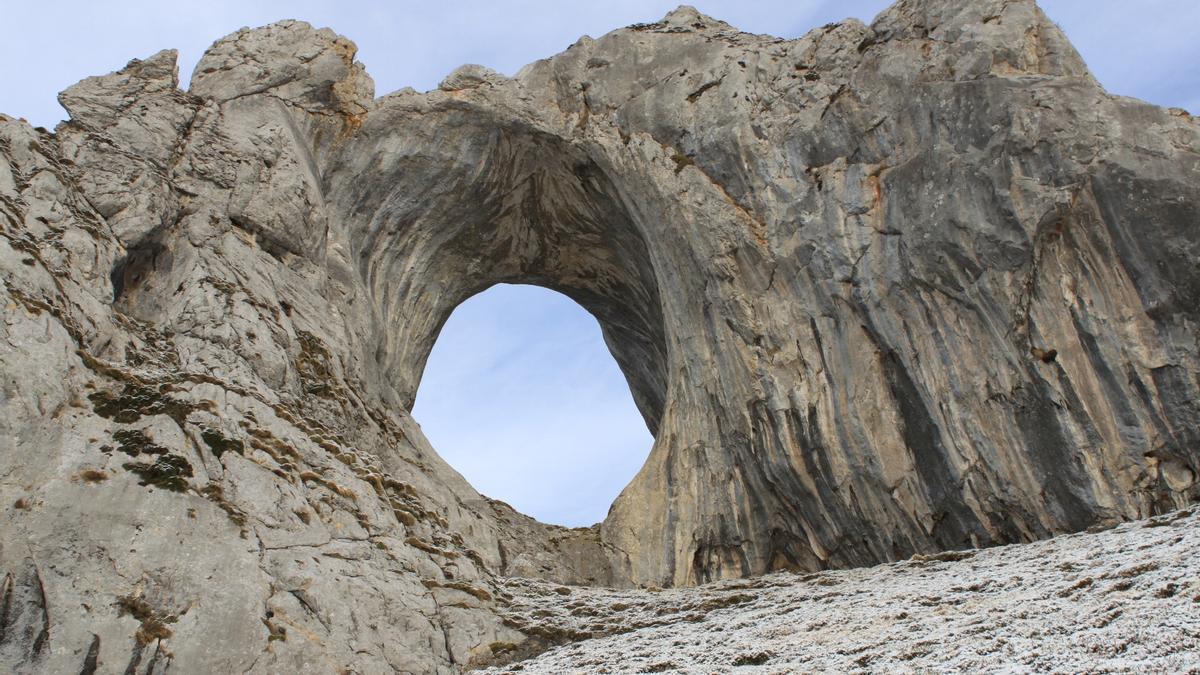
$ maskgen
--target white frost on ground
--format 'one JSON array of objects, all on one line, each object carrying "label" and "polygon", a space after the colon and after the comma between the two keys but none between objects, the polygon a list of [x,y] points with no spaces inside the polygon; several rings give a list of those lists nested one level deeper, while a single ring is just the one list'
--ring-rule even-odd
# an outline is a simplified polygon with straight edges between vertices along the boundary
[{"label": "white frost on ground", "polygon": [[527,580],[507,580],[509,623],[555,642],[573,639],[532,659],[490,670],[495,673],[617,673],[662,672],[706,673],[881,672],[1145,672],[1200,673],[1200,506],[1101,532],[1063,536],[1036,543],[938,555],[868,568],[803,575],[783,573],[695,588],[657,591],[564,587]]}]

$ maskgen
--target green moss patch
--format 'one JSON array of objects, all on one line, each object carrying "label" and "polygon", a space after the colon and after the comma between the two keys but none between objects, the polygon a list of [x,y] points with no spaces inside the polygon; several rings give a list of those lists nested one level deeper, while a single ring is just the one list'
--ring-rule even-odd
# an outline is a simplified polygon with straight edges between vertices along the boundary
[{"label": "green moss patch", "polygon": [[113,437],[117,444],[116,449],[132,457],[136,457],[144,454],[155,455],[165,455],[170,453],[168,449],[153,442],[141,429],[136,430],[122,430],[114,432]]},{"label": "green moss patch", "polygon": [[144,416],[163,414],[168,415],[181,425],[196,406],[172,398],[163,394],[159,389],[131,383],[124,386],[120,395],[102,391],[93,393],[88,396],[96,413],[101,416],[119,423],[134,423]]},{"label": "green moss patch", "polygon": [[500,641],[496,641],[489,644],[488,647],[491,653],[496,656],[500,656],[514,652],[518,649],[519,645],[511,642]]},{"label": "green moss patch", "polygon": [[675,164],[674,173],[678,175],[682,172],[684,168],[695,165],[693,158],[680,151],[676,150],[671,157]]},{"label": "green moss patch", "polygon": [[244,455],[244,444],[242,441],[225,437],[220,431],[209,428],[205,428],[201,430],[201,438],[209,447],[215,457],[219,459],[227,452],[232,451],[238,454]]},{"label": "green moss patch", "polygon": [[298,373],[305,383],[305,388],[308,393],[320,396],[328,396],[333,393],[330,384],[333,380],[332,365],[332,357],[321,340],[311,333],[298,330],[296,333],[300,351],[294,362]]},{"label": "green moss patch", "polygon": [[186,491],[188,487],[187,478],[193,476],[193,471],[191,465],[184,457],[168,453],[156,458],[153,463],[139,463],[131,462],[123,464],[124,468],[136,474],[141,478],[140,485],[180,492]]}]

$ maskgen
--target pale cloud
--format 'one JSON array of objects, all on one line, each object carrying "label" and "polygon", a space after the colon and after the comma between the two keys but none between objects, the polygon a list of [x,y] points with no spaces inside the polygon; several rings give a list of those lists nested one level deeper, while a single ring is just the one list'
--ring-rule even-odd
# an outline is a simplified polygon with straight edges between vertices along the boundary
[{"label": "pale cloud", "polygon": [[1139,0],[1135,2],[1112,0],[1047,0],[1041,3],[1046,14],[1062,27],[1100,82],[1112,93],[1139,98],[1160,105],[1186,108],[1199,115],[1200,83],[1200,42],[1196,36],[1200,21],[1200,3],[1193,0]]}]

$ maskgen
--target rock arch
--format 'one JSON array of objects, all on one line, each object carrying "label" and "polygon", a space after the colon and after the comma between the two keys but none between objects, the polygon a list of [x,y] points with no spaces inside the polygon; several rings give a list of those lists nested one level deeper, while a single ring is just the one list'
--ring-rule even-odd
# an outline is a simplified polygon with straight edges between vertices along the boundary
[{"label": "rock arch", "polygon": [[[711,223],[697,222],[678,201],[675,189],[659,190],[664,175],[677,182],[688,163],[679,150],[642,139],[636,144],[654,160],[630,158],[630,140],[610,124],[601,143],[518,113],[462,99],[482,94],[498,76],[470,66],[452,75],[442,86],[452,103],[417,116],[380,111],[337,151],[331,166],[333,206],[352,216],[341,221],[358,270],[378,309],[377,333],[379,360],[402,406],[410,406],[422,368],[440,326],[460,301],[496,282],[541,284],[573,298],[597,318],[656,442],[644,469],[618,499],[599,537],[615,580],[667,585],[749,574],[762,569],[813,565],[780,538],[751,555],[743,551],[745,494],[701,497],[712,481],[727,481],[736,460],[725,454],[732,447],[749,449],[751,432],[736,402],[755,367],[743,344],[754,342],[753,319],[741,291],[723,295],[742,283],[736,276],[747,269],[751,285],[765,284],[768,249],[755,219],[725,193],[702,193],[695,208],[712,210],[718,231],[698,234]],[[710,467],[681,480],[669,465],[688,453]],[[672,529],[677,520],[701,523],[699,531]]]},{"label": "rock arch", "polygon": [[[407,156],[388,143],[346,155],[376,167],[367,190],[387,186],[383,195],[356,194],[354,182],[344,187],[372,216],[348,234],[360,273],[380,307],[382,364],[407,409],[411,407],[420,375],[441,326],[460,302],[498,283],[522,283],[544,286],[572,298],[597,318],[611,352],[628,379],[636,403],[653,435],[657,430],[667,401],[669,344],[653,255],[635,215],[630,213],[616,184],[584,151],[546,133],[516,125],[499,125],[485,119],[423,143]],[[401,138],[412,131],[403,125],[388,130]],[[373,153],[387,152],[386,161]]]},{"label": "rock arch", "polygon": [[[1018,163],[1043,186],[1103,181],[1103,171],[1065,158],[1049,163],[983,132],[1001,125],[1019,135],[1029,111],[1005,93],[1013,76],[1085,83],[1086,67],[1034,5],[1019,5],[995,38],[1018,25],[1039,26],[1039,57],[996,52],[1011,69],[967,78],[947,105],[929,65],[895,79],[878,68],[871,36],[904,34],[905,9],[870,28],[849,21],[823,37],[797,42],[754,68],[720,55],[747,38],[687,8],[654,25],[579,43],[558,58],[530,65],[514,80],[473,65],[452,73],[434,93],[401,92],[384,100],[331,156],[326,191],[378,308],[383,360],[405,403],[438,326],[456,302],[493,281],[528,281],[564,291],[596,315],[657,441],[645,467],[617,500],[599,533],[618,577],[635,583],[684,584],[774,570],[866,564],[932,548],[952,548],[1040,537],[1149,507],[1114,478],[1087,449],[1106,436],[1135,455],[1150,446],[1101,430],[1103,413],[1077,393],[1099,357],[1072,358],[1073,375],[1052,372],[1029,352],[1096,337],[1111,302],[1072,307],[1073,316],[1098,311],[1093,323],[1063,324],[1062,298],[1042,294],[1048,220],[1086,220],[1061,263],[1074,270],[1140,265],[1114,249],[1111,212],[1107,232],[1093,219],[1095,195],[1040,196],[1037,205],[1009,192],[1010,177],[981,169],[964,179],[949,168],[978,149]],[[877,115],[860,99],[830,88],[817,116],[808,112],[833,71],[859,92],[918,92],[911,105],[891,104]],[[821,51],[831,44],[858,44],[860,60],[844,65]],[[1176,487],[1145,474],[1157,502],[1185,499]],[[1108,379],[1107,405],[1122,408],[1133,391]],[[664,48],[677,59],[649,77],[643,62]],[[1131,293],[1131,276],[1117,275],[1108,283]],[[927,197],[935,192],[954,203],[944,211]],[[978,230],[972,238],[956,228],[965,218]],[[975,21],[966,9],[954,21]],[[951,128],[954,143],[938,145]]]}]

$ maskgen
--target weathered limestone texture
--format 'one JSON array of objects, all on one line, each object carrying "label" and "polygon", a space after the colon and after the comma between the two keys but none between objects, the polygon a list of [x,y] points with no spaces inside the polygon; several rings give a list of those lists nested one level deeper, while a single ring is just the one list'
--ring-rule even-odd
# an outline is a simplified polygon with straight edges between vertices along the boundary
[{"label": "weathered limestone texture", "polygon": [[[181,92],[172,51],[70,87],[60,98],[71,118],[52,133],[0,115],[0,270],[5,311],[0,344],[0,670],[20,672],[456,672],[572,636],[503,623],[504,575],[572,584],[682,586],[779,570],[843,569],[948,549],[1030,540],[1167,511],[1200,499],[1200,122],[1191,116],[1104,93],[1060,31],[1028,0],[902,0],[868,26],[851,19],[790,40],[746,34],[684,6],[660,21],[588,39],[509,78],[476,65],[459,68],[431,93],[406,89],[379,99],[349,40],[295,21],[239,32],[215,43]],[[644,467],[598,527],[571,530],[540,524],[478,494],[431,449],[408,412],[436,333],[459,302],[498,282],[536,283],[567,293],[598,318],[656,442]]]},{"label": "weathered limestone texture", "polygon": [[1194,673],[1200,663],[1200,556],[1200,508],[1193,508],[1122,524],[1104,532],[1061,535],[1047,540],[974,551],[948,551],[870,567],[809,573],[780,572],[744,580],[725,580],[694,587],[659,590],[563,587],[540,580],[509,578],[504,583],[515,599],[501,611],[514,626],[584,636],[529,659],[485,671],[513,675],[581,673],[670,673],[674,675],[833,673]]}]

